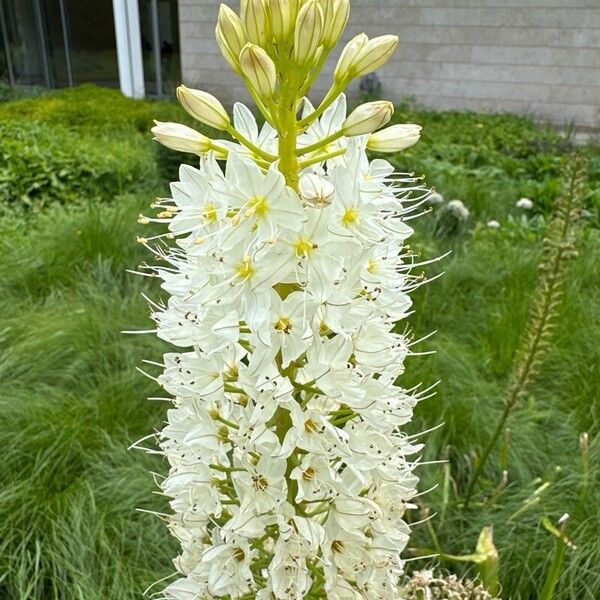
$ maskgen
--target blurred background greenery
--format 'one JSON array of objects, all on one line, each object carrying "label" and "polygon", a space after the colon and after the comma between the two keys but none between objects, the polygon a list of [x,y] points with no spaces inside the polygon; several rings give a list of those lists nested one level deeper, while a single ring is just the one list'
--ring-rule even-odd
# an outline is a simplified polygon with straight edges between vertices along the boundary
[{"label": "blurred background greenery", "polygon": [[[114,91],[87,86],[24,99],[0,89],[0,309],[0,447],[0,599],[135,599],[156,580],[169,575],[178,546],[159,519],[136,509],[166,510],[150,472],[165,473],[163,460],[126,449],[133,441],[161,427],[167,405],[146,400],[159,390],[135,370],[144,358],[157,359],[166,348],[151,336],[122,336],[121,330],[149,328],[148,309],[141,293],[155,297],[161,293],[151,282],[125,273],[149,257],[135,241],[141,230],[136,217],[159,195],[166,195],[182,157],[150,143],[151,120],[190,122],[174,103],[128,100]],[[593,141],[578,150],[588,158],[588,176],[582,195],[584,208],[577,230],[578,256],[571,262],[551,347],[539,375],[508,419],[509,432],[492,452],[467,510],[464,506],[465,488],[501,414],[504,393],[536,280],[544,235],[560,188],[566,160],[576,149],[572,137],[514,116],[425,112],[406,104],[397,108],[395,121],[422,123],[425,132],[419,145],[391,159],[400,170],[426,174],[426,182],[441,194],[417,224],[412,247],[426,259],[452,251],[451,255],[427,269],[428,275],[446,274],[417,292],[411,325],[417,338],[438,331],[417,349],[437,353],[409,359],[403,384],[440,382],[436,396],[419,404],[412,432],[443,425],[426,436],[424,461],[449,461],[421,467],[422,489],[437,488],[420,498],[411,543],[413,557],[432,549],[442,554],[441,567],[462,575],[482,573],[469,561],[450,558],[473,554],[482,528],[492,526],[503,599],[537,599],[552,562],[556,539],[540,522],[556,523],[565,512],[571,515],[567,534],[575,547],[567,548],[554,598],[561,600],[594,600],[600,597],[600,437],[600,265],[600,147]],[[421,559],[406,564],[411,569],[433,565],[437,560]],[[533,201],[532,209],[518,208],[515,203],[524,196]],[[588,434],[587,446],[578,440],[584,431]]]}]

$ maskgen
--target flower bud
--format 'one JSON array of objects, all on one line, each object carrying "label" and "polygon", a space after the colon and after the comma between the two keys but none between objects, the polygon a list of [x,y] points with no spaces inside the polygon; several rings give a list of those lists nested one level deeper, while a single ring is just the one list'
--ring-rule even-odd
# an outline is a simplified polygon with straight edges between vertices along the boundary
[{"label": "flower bud", "polygon": [[258,46],[248,43],[242,50],[240,56],[240,63],[242,72],[251,85],[261,98],[266,99],[270,98],[274,95],[276,84],[276,67],[272,60],[264,50]]},{"label": "flower bud", "polygon": [[368,149],[379,152],[397,152],[405,149],[413,145],[419,140],[422,127],[414,124],[397,124],[372,134],[369,139],[367,146]]},{"label": "flower bud", "polygon": [[206,92],[185,87],[182,85],[177,88],[177,97],[180,103],[189,114],[196,119],[209,126],[219,130],[224,130],[230,125],[230,120],[228,115],[223,106],[218,99]]},{"label": "flower bud", "polygon": [[342,35],[347,23],[350,9],[349,0],[324,0],[322,5],[323,13],[324,30],[322,42],[324,46],[328,49],[335,47]]},{"label": "flower bud", "polygon": [[305,174],[300,178],[299,187],[300,194],[303,200],[310,205],[316,207],[322,207],[330,204],[335,190],[334,186],[330,182],[315,174]]},{"label": "flower bud", "polygon": [[236,73],[240,74],[239,56],[242,49],[245,45],[247,41],[240,19],[237,14],[226,5],[221,3],[218,17],[218,21],[216,29],[216,38],[220,49],[224,57]]},{"label": "flower bud", "polygon": [[392,117],[394,110],[393,104],[388,101],[377,101],[364,104],[355,109],[347,118],[342,127],[343,132],[345,136],[349,137],[367,134],[371,133],[384,126]]},{"label": "flower bud", "polygon": [[321,8],[316,0],[308,0],[301,8],[298,14],[295,26],[294,49],[293,48],[295,62],[300,65],[305,65],[313,60],[321,43],[321,37],[323,33],[323,14]]},{"label": "flower bud", "polygon": [[298,0],[269,0],[270,13],[271,17],[271,31],[275,40],[280,43],[289,39],[292,34],[298,11]]},{"label": "flower bud", "polygon": [[343,83],[351,79],[350,70],[352,65],[357,58],[361,50],[369,41],[365,33],[361,33],[348,42],[343,51],[338,61],[334,74],[334,78],[337,83]]},{"label": "flower bud", "polygon": [[154,139],[166,147],[177,151],[201,155],[211,149],[211,140],[202,134],[191,128],[181,124],[155,121],[155,125],[151,130],[154,135]]},{"label": "flower bud", "polygon": [[245,31],[248,41],[264,48],[269,40],[269,26],[267,12],[264,0],[241,0],[241,21]]},{"label": "flower bud", "polygon": [[393,35],[385,35],[369,40],[361,49],[355,61],[351,67],[351,76],[354,78],[362,77],[378,69],[387,62],[394,52],[398,44],[398,37]]}]

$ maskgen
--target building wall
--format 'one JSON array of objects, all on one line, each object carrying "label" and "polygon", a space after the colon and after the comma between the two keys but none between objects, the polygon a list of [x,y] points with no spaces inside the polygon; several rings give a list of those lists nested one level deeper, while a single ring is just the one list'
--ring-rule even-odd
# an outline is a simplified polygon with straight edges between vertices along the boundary
[{"label": "building wall", "polygon": [[[573,123],[582,127],[594,127],[600,125],[600,0],[353,0],[350,24],[345,39],[363,31],[371,36],[392,32],[400,36],[400,46],[393,60],[378,72],[384,87],[384,95],[396,101],[412,96],[420,105],[437,109],[469,109],[481,111],[521,113],[560,123]],[[228,102],[247,99],[247,94],[220,54],[213,37],[219,0],[179,0],[179,9],[183,79],[186,84],[212,91]],[[330,59],[329,69],[318,82],[315,96],[327,88],[333,66]],[[234,8],[240,4],[229,0],[228,4]]]}]

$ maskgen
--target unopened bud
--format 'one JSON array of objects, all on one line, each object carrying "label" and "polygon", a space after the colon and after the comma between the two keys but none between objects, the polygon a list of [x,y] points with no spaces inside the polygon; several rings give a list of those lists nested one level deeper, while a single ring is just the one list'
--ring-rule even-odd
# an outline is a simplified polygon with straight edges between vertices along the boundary
[{"label": "unopened bud", "polygon": [[224,57],[236,73],[240,74],[239,54],[247,42],[246,36],[243,29],[240,19],[237,14],[226,5],[221,3],[218,17],[218,21],[216,29],[216,38],[220,49]]},{"label": "unopened bud", "polygon": [[351,68],[351,76],[354,78],[362,77],[376,70],[385,64],[393,54],[398,44],[398,37],[393,35],[385,35],[371,40],[363,47]]},{"label": "unopened bud", "polygon": [[211,140],[207,137],[193,129],[184,125],[176,123],[164,122],[155,121],[155,125],[151,130],[154,135],[154,139],[163,145],[173,150],[201,155],[211,149]]},{"label": "unopened bud", "polygon": [[369,139],[367,146],[368,149],[379,152],[399,152],[413,145],[419,140],[422,127],[414,124],[397,124],[372,134]]},{"label": "unopened bud", "polygon": [[350,9],[349,0],[324,0],[322,6],[324,21],[324,29],[322,43],[327,49],[331,49],[337,44],[340,39],[348,21],[349,13]]},{"label": "unopened bud", "polygon": [[230,125],[230,120],[228,115],[223,106],[218,99],[206,92],[188,88],[182,85],[177,88],[177,97],[180,103],[189,114],[196,119],[209,126],[219,130],[224,130]]},{"label": "unopened bud", "polygon": [[300,65],[305,65],[314,59],[321,42],[324,24],[322,10],[316,0],[308,0],[301,8],[298,14],[295,26],[294,49],[293,48],[295,62]]},{"label": "unopened bud", "polygon": [[393,114],[394,110],[393,104],[388,101],[377,101],[364,104],[355,109],[347,118],[342,127],[343,132],[345,136],[349,137],[367,134],[371,133],[382,127],[389,122]]},{"label": "unopened bud", "polygon": [[280,43],[290,38],[292,34],[298,11],[298,0],[269,0],[270,13],[271,17],[271,31],[275,40]]},{"label": "unopened bud", "polygon": [[338,61],[334,74],[334,78],[337,83],[343,83],[349,81],[352,77],[350,73],[351,68],[363,47],[369,42],[368,37],[362,32],[347,43]]},{"label": "unopened bud", "polygon": [[388,35],[382,36],[369,40],[366,35],[360,34],[347,45],[338,63],[335,74],[336,81],[341,82],[346,82],[351,79],[364,76],[374,71],[386,63],[392,55],[398,44],[398,37],[393,35]]},{"label": "unopened bud", "polygon": [[241,21],[245,31],[248,41],[263,47],[265,46],[269,38],[269,25],[266,6],[263,0],[241,0]]},{"label": "unopened bud", "polygon": [[242,50],[240,56],[240,63],[242,72],[251,85],[261,98],[266,99],[271,98],[274,94],[276,86],[276,67],[272,60],[264,50],[258,46],[248,43]]},{"label": "unopened bud", "polygon": [[330,182],[315,174],[305,174],[300,178],[299,187],[300,194],[303,200],[312,206],[317,207],[322,207],[330,204],[335,190],[334,186]]}]

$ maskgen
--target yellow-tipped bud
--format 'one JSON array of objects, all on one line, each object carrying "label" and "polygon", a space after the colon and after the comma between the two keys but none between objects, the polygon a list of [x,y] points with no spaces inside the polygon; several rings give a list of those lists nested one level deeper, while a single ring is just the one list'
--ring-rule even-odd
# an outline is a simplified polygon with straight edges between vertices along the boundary
[{"label": "yellow-tipped bud", "polygon": [[240,19],[237,14],[226,5],[222,3],[219,10],[218,20],[216,30],[216,40],[223,55],[234,71],[239,74],[241,73],[239,61],[240,52],[247,42],[246,36],[243,29]]},{"label": "yellow-tipped bud", "polygon": [[397,124],[372,134],[369,139],[367,146],[368,149],[379,152],[396,152],[401,151],[413,145],[419,141],[422,127],[415,124]]},{"label": "yellow-tipped bud", "polygon": [[350,8],[349,0],[324,0],[322,4],[324,23],[324,30],[322,42],[326,49],[332,49],[339,42],[348,21]]},{"label": "yellow-tipped bud", "polygon": [[309,0],[303,4],[299,12],[295,25],[294,44],[293,54],[295,62],[300,65],[304,65],[314,60],[318,49],[321,44],[321,39],[323,32],[323,14],[321,8],[316,0]]},{"label": "yellow-tipped bud", "polygon": [[271,31],[276,42],[280,43],[290,38],[292,34],[298,11],[298,0],[269,0],[269,4],[271,19]]},{"label": "yellow-tipped bud", "polygon": [[377,101],[364,104],[355,109],[347,118],[342,127],[343,132],[345,136],[350,137],[372,133],[389,122],[393,114],[394,110],[393,104],[388,101]]},{"label": "yellow-tipped bud", "polygon": [[241,0],[241,21],[247,37],[247,41],[260,46],[265,47],[269,39],[269,23],[266,6],[263,0]]},{"label": "yellow-tipped bud", "polygon": [[361,50],[351,68],[351,75],[356,78],[364,76],[376,70],[385,64],[390,58],[394,52],[398,44],[398,37],[394,35],[385,35],[370,40]]},{"label": "yellow-tipped bud", "polygon": [[219,130],[224,130],[230,125],[230,120],[228,115],[223,106],[218,99],[206,92],[188,88],[182,85],[177,88],[177,97],[180,103],[189,114],[196,119],[209,126]]},{"label": "yellow-tipped bud", "polygon": [[305,174],[300,178],[299,188],[300,194],[303,200],[312,206],[317,207],[323,207],[331,203],[335,189],[330,182],[315,174]]},{"label": "yellow-tipped bud", "polygon": [[249,43],[242,50],[240,56],[240,63],[242,72],[252,87],[262,99],[270,99],[274,94],[276,86],[276,67],[272,60],[264,50],[256,45]]},{"label": "yellow-tipped bud", "polygon": [[155,121],[155,125],[151,130],[154,135],[154,139],[163,145],[173,150],[201,155],[207,152],[211,149],[211,140],[207,137],[193,129],[184,125],[176,123],[164,122]]},{"label": "yellow-tipped bud", "polygon": [[337,83],[344,83],[350,80],[352,77],[350,73],[352,67],[362,49],[369,41],[365,33],[361,33],[347,43],[338,61],[334,74],[334,78]]}]

